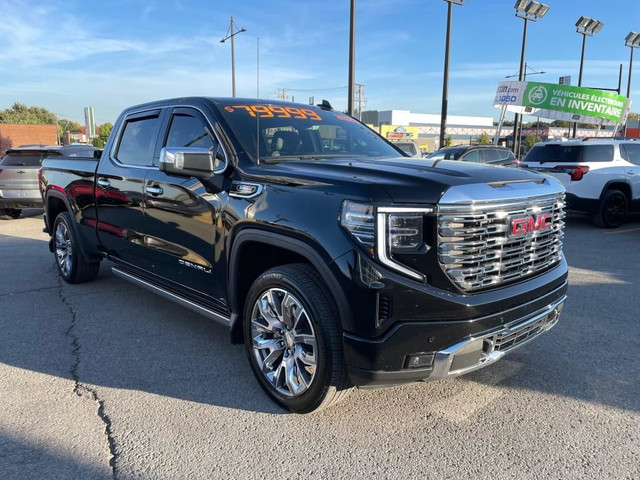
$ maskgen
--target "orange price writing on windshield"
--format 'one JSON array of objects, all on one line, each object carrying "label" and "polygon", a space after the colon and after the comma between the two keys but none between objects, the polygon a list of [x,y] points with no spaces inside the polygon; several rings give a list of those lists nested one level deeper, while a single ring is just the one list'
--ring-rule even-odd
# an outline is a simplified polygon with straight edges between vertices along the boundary
[{"label": "orange price writing on windshield", "polygon": [[232,113],[239,111],[244,111],[253,117],[259,116],[261,118],[284,118],[307,119],[321,121],[323,120],[313,109],[273,105],[233,105],[231,106],[226,106],[225,111]]}]

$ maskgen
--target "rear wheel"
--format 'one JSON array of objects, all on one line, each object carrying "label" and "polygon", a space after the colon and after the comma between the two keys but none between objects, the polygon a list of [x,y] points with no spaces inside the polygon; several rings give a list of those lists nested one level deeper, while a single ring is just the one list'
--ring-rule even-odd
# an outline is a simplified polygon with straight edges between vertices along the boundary
[{"label": "rear wheel", "polygon": [[243,324],[246,350],[252,369],[260,384],[274,401],[293,412],[304,413],[325,408],[345,397],[351,389],[343,358],[341,333],[336,312],[327,289],[315,270],[306,264],[292,264],[271,269],[262,274],[250,288],[245,305]]},{"label": "rear wheel", "polygon": [[89,262],[80,250],[78,240],[72,227],[70,214],[66,212],[62,212],[55,219],[53,228],[54,254],[56,259],[56,263],[59,273],[64,280],[70,283],[79,283],[89,281],[95,279],[99,271],[100,262]]},{"label": "rear wheel", "polygon": [[16,219],[20,217],[22,210],[20,209],[0,209],[0,218],[5,219]]},{"label": "rear wheel", "polygon": [[609,189],[604,195],[600,203],[598,211],[594,213],[593,218],[595,224],[602,228],[617,228],[623,222],[627,215],[628,211],[628,204],[626,196],[622,191],[615,189]]}]

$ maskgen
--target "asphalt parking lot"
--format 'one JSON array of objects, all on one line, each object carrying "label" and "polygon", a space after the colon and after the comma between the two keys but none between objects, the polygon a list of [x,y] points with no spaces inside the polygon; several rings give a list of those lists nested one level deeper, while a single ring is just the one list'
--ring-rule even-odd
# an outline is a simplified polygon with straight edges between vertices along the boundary
[{"label": "asphalt parking lot", "polygon": [[38,210],[16,220],[0,222],[0,259],[3,271],[0,293],[0,466],[1,478],[138,478],[161,479],[186,478],[493,478],[640,479],[640,318],[640,219],[635,219],[617,230],[597,230],[585,217],[569,217],[564,248],[571,268],[569,298],[562,318],[554,329],[490,367],[457,379],[368,392],[356,392],[335,408],[307,416],[287,414],[268,399],[253,378],[242,347],[230,345],[226,329],[113,276],[104,262],[97,282],[70,286],[59,281]]}]

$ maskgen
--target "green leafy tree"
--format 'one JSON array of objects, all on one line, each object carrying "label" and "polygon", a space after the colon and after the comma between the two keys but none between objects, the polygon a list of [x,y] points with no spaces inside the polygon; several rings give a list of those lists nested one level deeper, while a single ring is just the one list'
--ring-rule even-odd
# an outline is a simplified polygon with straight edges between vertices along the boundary
[{"label": "green leafy tree", "polygon": [[452,136],[447,136],[449,137],[445,137],[444,146],[442,147],[449,147],[451,146],[453,141]]},{"label": "green leafy tree", "polygon": [[476,140],[479,145],[489,145],[492,143],[490,138],[486,132],[482,132],[480,136],[478,136]]},{"label": "green leafy tree", "polygon": [[25,124],[56,124],[56,115],[53,113],[41,107],[33,106],[30,107],[24,104],[16,102],[10,107],[4,110],[0,110],[0,123]]},{"label": "green leafy tree", "polygon": [[98,128],[98,137],[102,140],[103,144],[104,145],[107,141],[113,127],[112,123],[108,122],[101,124]]},{"label": "green leafy tree", "polygon": [[58,130],[59,138],[63,138],[65,132],[71,132],[76,133],[82,131],[82,126],[78,123],[70,120],[64,119],[59,119],[58,124]]},{"label": "green leafy tree", "polygon": [[95,147],[100,148],[104,148],[105,142],[103,141],[101,137],[97,136],[92,139],[92,145]]},{"label": "green leafy tree", "polygon": [[566,128],[570,126],[571,125],[570,122],[561,120],[555,120],[549,124],[553,127]]},{"label": "green leafy tree", "polygon": [[540,142],[542,139],[538,136],[532,133],[525,137],[524,144],[525,150],[528,152],[534,145],[536,143]]}]

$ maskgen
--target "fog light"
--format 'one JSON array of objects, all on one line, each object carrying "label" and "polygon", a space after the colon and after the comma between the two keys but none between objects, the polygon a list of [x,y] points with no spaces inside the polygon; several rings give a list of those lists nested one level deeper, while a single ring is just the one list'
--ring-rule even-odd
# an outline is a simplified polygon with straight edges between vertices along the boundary
[{"label": "fog light", "polygon": [[405,368],[426,368],[432,366],[434,358],[434,354],[412,354],[407,356],[405,362]]}]

